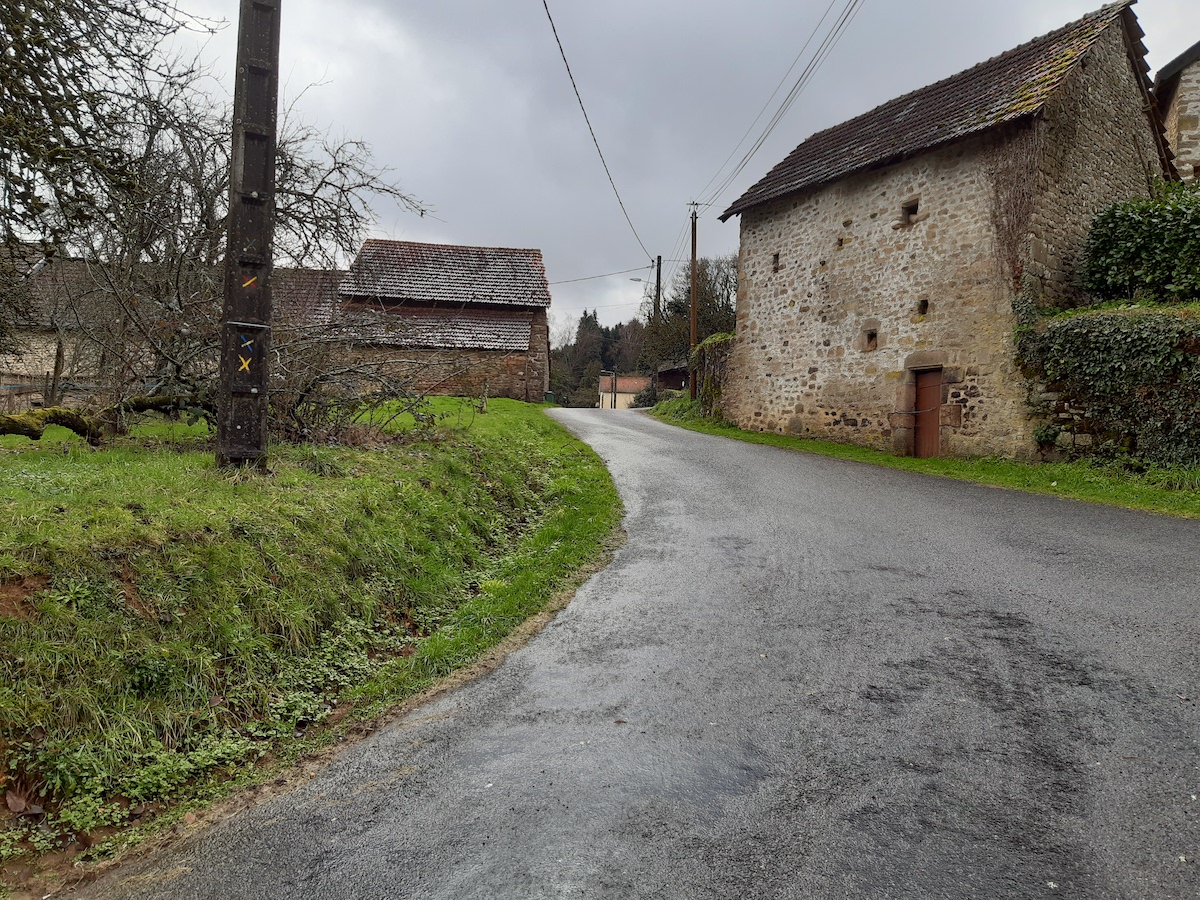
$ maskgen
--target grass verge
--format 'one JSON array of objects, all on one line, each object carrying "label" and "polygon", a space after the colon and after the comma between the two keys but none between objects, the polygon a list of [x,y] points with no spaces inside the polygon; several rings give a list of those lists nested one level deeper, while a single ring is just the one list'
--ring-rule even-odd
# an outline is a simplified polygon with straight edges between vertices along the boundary
[{"label": "grass verge", "polygon": [[660,420],[698,432],[753,443],[1010,489],[1155,512],[1179,517],[1200,518],[1200,468],[1170,468],[1146,467],[1137,472],[1123,463],[1080,460],[1058,463],[1026,463],[996,458],[950,459],[915,459],[860,447],[770,433],[744,431],[729,423],[700,416],[697,406],[685,397],[659,403],[650,413]]},{"label": "grass verge", "polygon": [[9,876],[37,858],[97,859],[200,804],[260,780],[303,753],[334,742],[354,721],[376,716],[486,652],[556,595],[577,585],[581,572],[601,556],[620,520],[620,504],[608,474],[594,453],[533,406],[493,399],[485,416],[442,404],[446,425],[433,435],[376,449],[275,447],[268,472],[219,472],[200,434],[141,436],[96,452],[59,434],[0,448],[0,759],[0,864]]}]

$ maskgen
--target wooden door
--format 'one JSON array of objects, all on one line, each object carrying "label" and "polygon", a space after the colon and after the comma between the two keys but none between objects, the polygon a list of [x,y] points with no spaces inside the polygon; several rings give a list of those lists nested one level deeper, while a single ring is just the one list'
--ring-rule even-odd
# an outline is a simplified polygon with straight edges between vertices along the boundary
[{"label": "wooden door", "polygon": [[916,407],[914,445],[914,455],[919,458],[932,458],[940,455],[940,411],[942,400],[942,369],[917,372]]}]

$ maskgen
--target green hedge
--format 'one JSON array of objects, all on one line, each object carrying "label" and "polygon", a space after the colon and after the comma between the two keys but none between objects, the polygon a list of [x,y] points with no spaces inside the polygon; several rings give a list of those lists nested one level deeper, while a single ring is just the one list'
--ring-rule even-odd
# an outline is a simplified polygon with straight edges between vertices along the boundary
[{"label": "green hedge", "polygon": [[1051,320],[1044,333],[1024,341],[1025,358],[1041,370],[1049,387],[1068,398],[1071,406],[1082,411],[1084,428],[1110,447],[1150,462],[1171,465],[1200,463],[1200,308],[1116,308],[1069,315]]},{"label": "green hedge", "polygon": [[1083,288],[1099,300],[1114,301],[1148,300],[1171,303],[1200,299],[1200,183],[1159,182],[1152,197],[1134,199],[1114,204],[1103,210],[1095,217],[1084,252]]}]

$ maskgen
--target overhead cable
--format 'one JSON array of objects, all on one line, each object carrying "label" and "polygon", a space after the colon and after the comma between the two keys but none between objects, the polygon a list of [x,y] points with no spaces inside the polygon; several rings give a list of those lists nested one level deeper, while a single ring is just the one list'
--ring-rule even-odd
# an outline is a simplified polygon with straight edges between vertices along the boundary
[{"label": "overhead cable", "polygon": [[644,271],[649,267],[645,266],[635,268],[621,271],[554,282],[549,282],[550,286],[576,283],[613,277],[632,273]]},{"label": "overhead cable", "polygon": [[[697,196],[703,196],[729,164],[745,142],[764,115],[820,31],[826,20],[836,4],[838,0],[832,0],[790,66],[739,141],[717,171],[703,188],[698,192]],[[701,204],[707,206],[713,204]]]},{"label": "overhead cable", "polygon": [[570,66],[562,43],[548,5],[548,0],[542,1],[564,64],[589,131],[615,196],[627,223],[642,250],[648,258],[652,257],[634,226],[618,190],[611,172],[600,146]]},{"label": "overhead cable", "polygon": [[762,132],[734,169],[706,199],[704,206],[712,205],[734,182],[766,142],[800,95],[835,48],[858,14],[865,0],[849,0],[797,79]]}]

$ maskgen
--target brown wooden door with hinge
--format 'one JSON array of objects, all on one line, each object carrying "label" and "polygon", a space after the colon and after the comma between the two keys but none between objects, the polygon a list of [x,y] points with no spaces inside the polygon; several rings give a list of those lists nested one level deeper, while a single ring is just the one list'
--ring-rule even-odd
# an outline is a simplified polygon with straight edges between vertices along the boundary
[{"label": "brown wooden door with hinge", "polygon": [[916,407],[914,445],[914,455],[919,458],[932,458],[940,455],[940,411],[942,400],[942,369],[917,372]]}]

